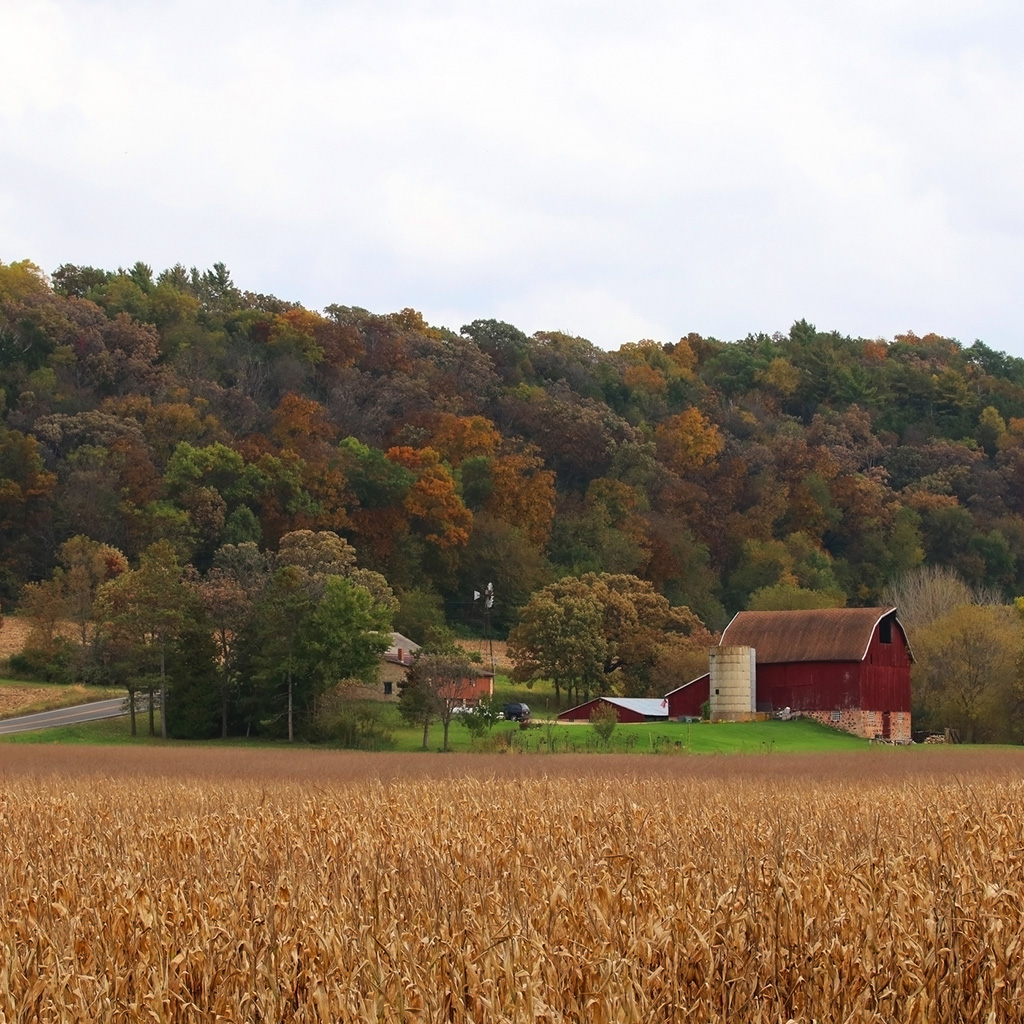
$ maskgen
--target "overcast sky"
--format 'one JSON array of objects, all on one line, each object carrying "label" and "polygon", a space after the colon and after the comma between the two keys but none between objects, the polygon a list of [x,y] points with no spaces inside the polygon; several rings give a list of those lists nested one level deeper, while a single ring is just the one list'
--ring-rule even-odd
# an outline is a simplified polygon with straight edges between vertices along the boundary
[{"label": "overcast sky", "polygon": [[202,268],[223,260],[240,286],[319,308],[334,302],[382,313],[412,306],[432,323],[457,328],[475,318],[505,319],[524,330],[561,329],[609,348],[644,338],[670,342],[693,330],[730,341],[758,331],[786,331],[796,318],[865,338],[932,331],[1024,356],[1024,6],[1017,0],[515,0],[294,0],[290,1],[0,0],[0,262],[29,258],[49,272],[65,262],[115,269],[142,260],[158,271],[177,262]]}]

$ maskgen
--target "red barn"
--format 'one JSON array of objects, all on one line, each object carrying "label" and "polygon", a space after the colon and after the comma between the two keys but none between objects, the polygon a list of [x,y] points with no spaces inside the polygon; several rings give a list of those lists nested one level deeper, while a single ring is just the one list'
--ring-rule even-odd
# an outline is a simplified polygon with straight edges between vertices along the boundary
[{"label": "red barn", "polygon": [[[756,651],[756,711],[776,712],[786,708],[857,735],[901,742],[910,741],[912,652],[895,608],[866,608],[737,613],[722,636],[721,647],[750,647]],[[710,677],[701,677],[667,695],[670,716],[690,715],[710,694]]]}]

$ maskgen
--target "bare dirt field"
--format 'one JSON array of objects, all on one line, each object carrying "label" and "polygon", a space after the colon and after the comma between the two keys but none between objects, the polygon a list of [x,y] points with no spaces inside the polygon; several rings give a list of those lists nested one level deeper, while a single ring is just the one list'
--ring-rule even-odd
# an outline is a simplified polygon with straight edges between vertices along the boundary
[{"label": "bare dirt field", "polygon": [[[0,719],[27,713],[27,709],[35,709],[47,707],[52,703],[56,687],[38,686],[27,683],[23,684],[0,686]],[[62,699],[60,703],[65,704],[83,703],[97,699],[95,691],[89,691],[83,686],[61,688]]]},{"label": "bare dirt field", "polygon": [[[0,686],[0,718],[5,718],[20,713],[25,707],[34,707],[52,696],[52,688],[27,684],[15,686]],[[25,622],[7,615],[0,625],[0,669],[11,655],[19,653],[23,649],[29,628]],[[83,700],[89,699],[83,695]]]},{"label": "bare dirt field", "polygon": [[[1024,775],[1024,749],[938,746],[907,748],[875,747],[857,751],[820,754],[746,754],[656,757],[625,754],[552,754],[541,757],[519,754],[450,753],[446,754],[353,752],[306,748],[252,749],[177,745],[137,747],[0,744],[0,773],[124,776],[217,780],[251,779],[335,786],[417,779],[474,778],[500,786],[508,780],[595,777],[726,782],[745,779],[768,782],[810,778],[840,782],[873,784],[911,779],[926,783],[941,780]],[[788,797],[781,789],[773,801],[783,805]]]},{"label": "bare dirt field", "polygon": [[12,655],[20,652],[24,647],[29,630],[28,624],[24,620],[8,615],[3,617],[0,623],[0,661],[6,660]]},{"label": "bare dirt field", "polygon": [[511,671],[512,665],[507,655],[507,645],[505,641],[497,640],[490,641],[484,640],[459,640],[459,645],[469,652],[478,652],[481,656],[485,667],[490,668],[492,649],[495,663],[495,668],[498,673],[505,674]]}]

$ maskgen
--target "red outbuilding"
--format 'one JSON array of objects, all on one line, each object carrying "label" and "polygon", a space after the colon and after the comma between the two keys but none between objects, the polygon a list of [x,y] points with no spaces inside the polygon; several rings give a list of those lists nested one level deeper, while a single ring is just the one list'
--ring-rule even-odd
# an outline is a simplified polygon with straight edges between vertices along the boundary
[{"label": "red outbuilding", "polygon": [[670,718],[697,718],[701,716],[704,704],[709,700],[710,689],[709,684],[710,678],[709,673],[705,673],[665,695],[668,702],[668,713]]},{"label": "red outbuilding", "polygon": [[[799,713],[860,736],[903,742],[910,742],[912,652],[904,630],[892,607],[737,613],[721,638],[721,647],[747,647],[755,649],[756,673],[756,707],[751,711]],[[711,676],[703,676],[667,694],[669,717],[693,716],[710,697]]]},{"label": "red outbuilding", "polygon": [[558,720],[563,721],[588,722],[593,712],[603,705],[615,707],[618,722],[624,724],[642,723],[646,721],[665,721],[668,716],[668,706],[666,698],[624,698],[603,696],[594,698],[567,710],[558,715]]}]

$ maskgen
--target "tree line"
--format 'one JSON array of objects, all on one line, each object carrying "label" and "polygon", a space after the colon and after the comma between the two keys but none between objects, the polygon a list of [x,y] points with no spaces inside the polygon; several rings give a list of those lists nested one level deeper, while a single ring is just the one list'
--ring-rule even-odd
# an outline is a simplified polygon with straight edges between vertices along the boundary
[{"label": "tree line", "polygon": [[[24,652],[12,659],[12,666],[50,678],[83,679],[127,689],[132,736],[136,734],[139,697],[154,736],[158,709],[162,737],[201,738],[236,735],[315,739],[335,738],[352,725],[320,700],[342,680],[375,680],[381,654],[390,646],[394,596],[380,575],[356,568],[353,548],[331,531],[297,531],[284,536],[277,551],[269,555],[252,542],[222,545],[204,576],[180,562],[171,543],[161,539],[143,550],[134,569],[116,548],[82,536],[69,539],[58,551],[59,564],[50,578],[24,586],[21,611],[32,626]],[[74,637],[62,631],[68,621],[75,625]]]},{"label": "tree line", "polygon": [[[692,333],[667,344],[641,339],[609,352],[559,330],[527,334],[499,320],[476,320],[457,331],[431,326],[414,309],[382,314],[337,304],[320,311],[237,287],[226,267],[106,270],[64,264],[49,275],[25,260],[0,266],[0,600],[10,608],[59,577],[73,590],[67,545],[95,543],[139,574],[154,560],[208,584],[224,571],[225,550],[253,552],[268,563],[259,599],[321,606],[315,583],[278,578],[280,549],[290,535],[334,533],[351,548],[350,587],[353,573],[372,573],[388,591],[392,626],[417,639],[484,625],[483,608],[471,595],[492,581],[496,598],[486,624],[501,636],[518,626],[531,598],[557,587],[591,632],[598,613],[572,590],[588,576],[639,580],[671,610],[664,628],[685,663],[687,638],[720,630],[737,609],[877,604],[892,581],[918,569],[941,569],[1007,603],[1024,589],[1024,362],[984,345],[911,332],[888,339],[854,338],[798,321],[788,331],[725,341]],[[604,653],[565,682],[568,689],[610,686],[630,692],[655,691],[666,652],[627,663],[605,642]],[[524,654],[524,675],[540,671]]]}]

